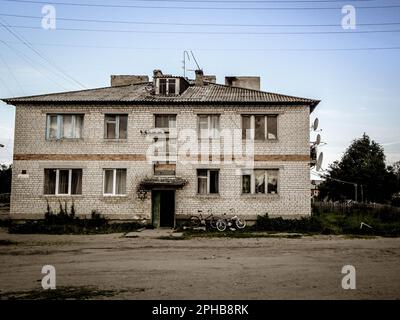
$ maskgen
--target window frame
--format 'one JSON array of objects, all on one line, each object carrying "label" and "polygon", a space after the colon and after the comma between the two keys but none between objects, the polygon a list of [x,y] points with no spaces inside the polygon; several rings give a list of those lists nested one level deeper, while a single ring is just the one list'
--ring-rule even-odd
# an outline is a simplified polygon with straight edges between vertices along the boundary
[{"label": "window frame", "polygon": [[[242,171],[240,178],[241,180],[241,194],[244,195],[277,195],[281,192],[279,192],[280,184],[280,170],[275,168],[269,168],[265,169],[261,168],[256,168],[250,171]],[[268,192],[268,171],[273,171],[277,172],[277,185],[276,189],[277,189],[275,193],[272,193]],[[255,191],[256,187],[255,175],[255,171],[264,171],[264,193],[260,192],[256,193]],[[246,193],[243,192],[243,176],[250,176],[250,192]]]},{"label": "window frame", "polygon": [[[127,140],[128,138],[128,114],[120,113],[108,113],[104,114],[104,139],[107,140]],[[120,126],[121,116],[125,116],[126,118],[126,137],[121,139],[120,134]],[[107,137],[108,132],[107,127],[108,122],[109,123],[115,123],[115,133],[114,131],[115,136],[116,137],[112,138]],[[107,120],[107,116],[114,116],[116,120]]]},{"label": "window frame", "polygon": [[[82,195],[82,185],[81,186],[81,193],[75,193],[73,194],[71,193],[72,189],[72,171],[75,170],[80,170],[81,174],[81,184],[82,184],[83,170],[79,168],[48,168],[44,169],[44,174],[46,174],[46,170],[56,170],[55,191],[55,193],[45,193],[46,186],[45,185],[45,179],[44,177],[43,188],[43,194],[46,196],[73,196]],[[59,183],[60,171],[68,171],[68,192],[66,193],[60,193],[59,190]]]},{"label": "window frame", "polygon": [[[197,194],[200,195],[219,195],[220,193],[220,169],[211,169],[199,168],[196,170],[197,184]],[[207,188],[206,193],[200,193],[199,190],[199,179],[200,179],[199,175],[199,171],[201,171],[202,170],[207,171],[207,177],[201,177],[201,179],[206,179],[207,181]],[[211,184],[210,173],[211,171],[216,172],[217,172],[218,181],[217,188],[217,192],[210,193],[211,186]]]},{"label": "window frame", "polygon": [[[197,134],[198,140],[216,140],[220,139],[221,135],[220,134],[221,120],[220,122],[221,115],[219,114],[197,114]],[[200,118],[202,117],[207,117],[207,136],[202,138],[201,134],[200,125]],[[216,131],[218,135],[214,136],[212,135],[213,131],[211,131],[212,117],[216,117],[218,120],[218,127]]]},{"label": "window frame", "polygon": [[[84,131],[84,118],[85,114],[81,113],[46,113],[46,140],[50,141],[67,139],[74,140],[83,139]],[[72,137],[64,137],[64,116],[71,116]],[[50,137],[50,131],[51,117],[56,117],[56,137]],[[82,117],[81,128],[81,136],[76,138],[76,129],[77,117]],[[63,135],[60,134],[63,132]]]},{"label": "window frame", "polygon": [[[117,170],[124,170],[125,172],[126,177],[125,181],[127,182],[127,169],[125,168],[103,168],[103,196],[107,197],[111,197],[126,196],[127,194],[127,183],[125,186],[125,193],[121,194],[117,194],[116,192],[117,180],[116,182],[117,174]],[[106,175],[106,171],[110,171],[112,170],[113,172],[113,188],[112,193],[105,193],[106,180],[105,175]]]},{"label": "window frame", "polygon": [[[248,139],[254,141],[277,141],[278,139],[278,114],[241,114],[241,122],[242,136],[242,140],[246,140]],[[256,136],[255,121],[255,117],[264,117],[264,137],[263,139],[255,138]],[[276,138],[269,138],[268,131],[268,118],[276,118]],[[249,117],[250,119],[250,137],[247,137],[247,133],[246,131],[244,136],[243,133],[243,118],[245,117]]]},{"label": "window frame", "polygon": [[[179,92],[179,79],[175,78],[158,78],[158,87],[157,85],[159,95],[177,95]],[[161,85],[160,80],[165,80],[165,93],[160,91]],[[170,81],[174,82],[174,92],[169,92],[170,86]]]}]

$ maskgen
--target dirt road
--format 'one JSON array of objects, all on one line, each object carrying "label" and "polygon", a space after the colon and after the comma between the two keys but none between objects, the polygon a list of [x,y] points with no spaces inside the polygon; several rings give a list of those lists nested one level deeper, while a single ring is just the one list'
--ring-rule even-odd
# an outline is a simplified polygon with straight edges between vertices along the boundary
[{"label": "dirt road", "polygon": [[[368,299],[373,298],[400,299],[400,238],[351,239],[335,236],[316,236],[297,239],[275,238],[221,239],[161,240],[157,239],[125,238],[120,234],[87,236],[9,235],[4,230],[0,232],[0,298],[41,298],[41,268],[48,263],[56,268],[57,289],[53,292],[60,297],[108,299],[300,299]],[[356,268],[356,290],[343,290],[341,286],[341,268],[349,264]]]}]

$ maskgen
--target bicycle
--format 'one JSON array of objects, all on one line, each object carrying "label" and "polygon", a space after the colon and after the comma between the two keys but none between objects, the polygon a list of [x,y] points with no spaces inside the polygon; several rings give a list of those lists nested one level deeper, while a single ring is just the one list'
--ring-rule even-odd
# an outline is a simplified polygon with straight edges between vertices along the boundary
[{"label": "bicycle", "polygon": [[216,224],[218,220],[212,213],[212,209],[208,209],[207,212],[210,214],[206,217],[203,217],[203,212],[202,210],[198,210],[198,216],[194,215],[190,217],[189,218],[189,225],[193,228],[198,227],[202,225],[207,227],[208,226],[209,226],[214,229],[216,228]]},{"label": "bicycle", "polygon": [[230,231],[234,231],[237,229],[244,229],[246,225],[246,221],[244,219],[240,218],[235,214],[234,215],[234,210],[235,209],[231,208],[229,213],[233,213],[233,216],[229,218],[226,217],[226,213],[224,213],[224,218],[220,219],[216,222],[216,226],[217,230],[222,232],[226,230],[227,226],[228,227],[232,230]]}]

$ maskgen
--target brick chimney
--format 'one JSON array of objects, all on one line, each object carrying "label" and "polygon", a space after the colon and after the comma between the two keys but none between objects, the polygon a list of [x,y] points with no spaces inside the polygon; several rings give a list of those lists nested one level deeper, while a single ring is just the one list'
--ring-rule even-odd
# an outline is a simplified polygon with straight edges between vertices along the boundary
[{"label": "brick chimney", "polygon": [[229,86],[238,87],[256,90],[260,90],[260,77],[256,76],[228,76],[226,77],[225,78],[225,85]]},{"label": "brick chimney", "polygon": [[195,70],[195,86],[203,86],[204,84],[204,75],[202,70],[198,69],[199,70]]},{"label": "brick chimney", "polygon": [[129,85],[147,82],[149,82],[149,77],[146,75],[111,75],[111,85],[112,87]]}]

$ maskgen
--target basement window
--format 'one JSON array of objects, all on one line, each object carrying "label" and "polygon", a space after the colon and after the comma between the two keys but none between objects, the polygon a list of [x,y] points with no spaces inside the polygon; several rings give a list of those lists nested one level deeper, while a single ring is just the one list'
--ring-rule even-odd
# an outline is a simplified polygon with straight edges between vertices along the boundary
[{"label": "basement window", "polygon": [[258,169],[250,172],[244,172],[242,175],[242,194],[278,194],[278,175],[279,171],[276,169]]},{"label": "basement window", "polygon": [[119,114],[109,114],[105,115],[105,126],[104,135],[105,139],[127,139],[127,127],[128,117],[127,115]]},{"label": "basement window", "polygon": [[44,195],[73,195],[82,194],[82,169],[45,169],[44,190]]},{"label": "basement window", "polygon": [[198,169],[197,171],[198,183],[198,194],[218,194],[219,192],[219,170]]},{"label": "basement window", "polygon": [[242,139],[259,140],[277,140],[277,115],[242,115]]},{"label": "basement window", "polygon": [[48,140],[71,139],[77,139],[82,138],[83,126],[83,119],[84,115],[80,114],[47,114],[47,120],[46,139]]},{"label": "basement window", "polygon": [[122,195],[126,195],[126,184],[127,170],[125,169],[104,169],[103,173],[104,189],[103,193],[105,196]]}]

